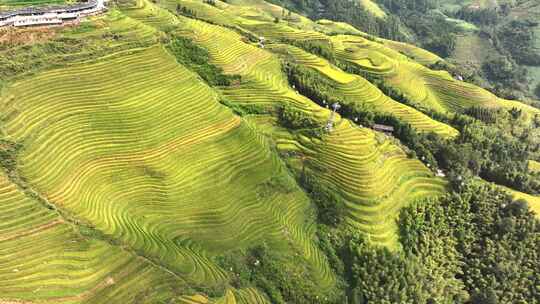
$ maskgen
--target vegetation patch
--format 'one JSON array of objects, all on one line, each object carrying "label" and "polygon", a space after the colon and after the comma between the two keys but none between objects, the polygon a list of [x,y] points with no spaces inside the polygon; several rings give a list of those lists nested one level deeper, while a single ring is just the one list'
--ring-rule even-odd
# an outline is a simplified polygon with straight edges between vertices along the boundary
[{"label": "vegetation patch", "polygon": [[2,139],[0,139],[0,165],[8,174],[12,174],[16,170],[17,162],[17,154],[22,150],[22,145],[17,143]]},{"label": "vegetation patch", "polygon": [[208,53],[205,49],[198,46],[188,39],[183,37],[173,36],[170,43],[167,45],[167,49],[174,55],[178,62],[190,68],[202,77],[209,85],[216,86],[229,86],[240,80],[240,75],[225,75],[222,69],[214,65],[210,64],[210,57]]},{"label": "vegetation patch", "polygon": [[321,290],[315,283],[315,278],[311,269],[306,266],[306,262],[299,254],[287,255],[279,250],[272,250],[268,244],[264,243],[244,251],[233,251],[222,256],[216,257],[217,263],[226,269],[232,269],[231,283],[233,287],[240,288],[243,286],[256,286],[265,292],[268,296],[271,303],[278,303],[282,304],[291,302],[298,303],[336,303],[344,300],[344,296],[342,292],[337,289],[330,292]]}]

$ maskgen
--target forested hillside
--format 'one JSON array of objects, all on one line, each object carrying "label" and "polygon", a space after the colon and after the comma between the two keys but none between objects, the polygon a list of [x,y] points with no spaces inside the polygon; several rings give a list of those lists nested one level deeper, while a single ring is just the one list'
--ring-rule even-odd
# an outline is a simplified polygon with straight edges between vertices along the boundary
[{"label": "forested hillside", "polygon": [[537,106],[540,98],[540,44],[540,5],[537,1],[523,0],[509,1],[505,0],[485,1],[456,0],[448,1],[422,0],[407,1],[395,0],[357,1],[340,0],[336,1],[314,0],[273,0],[271,1],[316,19],[323,18],[350,23],[368,33],[390,39],[416,44],[437,54],[448,61],[453,67],[447,66],[469,81],[484,87],[501,96],[513,99],[526,99]]},{"label": "forested hillside", "polygon": [[[398,303],[540,303],[540,110],[525,89],[512,87],[522,70],[535,65],[536,54],[522,37],[535,26],[489,20],[511,16],[530,2],[498,3],[493,15],[486,3],[384,0],[366,1],[160,0],[118,0],[109,2],[107,12],[64,27],[0,28],[0,281],[0,304],[29,303]],[[459,58],[467,52],[459,46],[464,31],[481,40],[491,24],[496,57],[480,63],[477,69],[465,70]],[[515,39],[524,44],[506,54]]]}]

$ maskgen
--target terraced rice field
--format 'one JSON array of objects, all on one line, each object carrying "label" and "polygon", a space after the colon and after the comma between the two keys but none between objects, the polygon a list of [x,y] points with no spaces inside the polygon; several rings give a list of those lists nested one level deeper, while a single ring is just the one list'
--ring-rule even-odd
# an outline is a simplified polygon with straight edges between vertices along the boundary
[{"label": "terraced rice field", "polygon": [[[456,83],[443,74],[435,74],[396,51],[400,49],[410,57],[420,56],[426,63],[436,59],[407,45],[363,39],[365,34],[341,23],[314,22],[299,16],[285,22],[273,23],[273,17],[282,13],[279,7],[257,0],[245,0],[211,6],[195,0],[178,2],[196,12],[197,16],[214,24],[173,14],[177,2],[170,0],[159,2],[171,12],[147,0],[137,0],[133,6],[123,3],[87,28],[65,30],[65,36],[95,43],[89,52],[54,59],[66,59],[61,68],[49,66],[6,82],[0,101],[0,135],[24,146],[17,158],[17,171],[28,188],[23,191],[0,171],[0,204],[5,212],[0,215],[0,282],[0,303],[165,303],[269,303],[257,288],[227,289],[221,297],[211,298],[187,286],[217,287],[227,283],[231,273],[217,265],[213,258],[231,250],[248,248],[264,242],[274,250],[300,254],[308,264],[320,289],[331,288],[336,282],[330,265],[316,244],[313,209],[307,196],[295,183],[275,151],[290,152],[287,162],[295,170],[304,170],[343,198],[347,209],[347,223],[366,234],[371,243],[398,250],[396,218],[401,208],[418,199],[443,195],[447,184],[416,159],[409,159],[393,138],[359,126],[337,115],[334,131],[315,138],[278,127],[277,108],[287,105],[301,111],[323,125],[331,113],[291,88],[281,68],[281,54],[284,50],[300,64],[311,68],[334,82],[336,91],[352,102],[363,102],[382,112],[392,113],[422,131],[432,131],[449,138],[458,132],[410,107],[394,101],[362,77],[344,72],[321,58],[291,46],[271,42],[263,50],[238,32],[264,36],[270,39],[323,40],[332,42],[338,56],[377,74],[403,81],[421,92],[404,91],[441,110],[459,110],[464,105],[451,103],[469,97],[480,103],[484,92]],[[166,31],[188,38],[208,51],[212,62],[228,74],[241,75],[241,82],[228,87],[209,88],[199,77],[180,64],[164,49]],[[267,110],[264,114],[240,118],[220,103],[221,98],[240,106],[258,106]],[[292,189],[261,190],[275,176],[291,182]],[[341,32],[355,35],[328,36],[324,33]],[[106,39],[117,33],[116,39]]]},{"label": "terraced rice field", "polygon": [[208,256],[263,241],[283,242],[283,231],[290,231],[292,243],[305,248],[307,257],[324,265],[325,261],[311,242],[312,231],[305,217],[308,200],[300,190],[285,194],[277,192],[267,197],[260,197],[260,185],[271,177],[283,173],[264,140],[218,103],[216,94],[197,79],[192,73],[181,67],[160,47],[156,46],[127,55],[121,54],[59,70],[53,70],[14,84],[7,90],[7,96],[17,96],[17,114],[2,113],[5,133],[16,141],[24,142],[25,149],[19,160],[21,173],[35,189],[50,201],[80,218],[95,224],[98,229],[164,265],[190,282],[216,284],[225,280],[225,272],[213,263]]},{"label": "terraced rice field", "polygon": [[362,69],[375,74],[386,75],[394,73],[398,62],[394,60],[396,56],[406,58],[406,57],[396,52],[384,47],[383,43],[377,43],[361,37],[348,35],[339,35],[330,37],[337,57],[343,60],[353,63]]},{"label": "terraced rice field", "polygon": [[433,110],[441,112],[461,112],[466,109],[473,106],[477,106],[489,108],[521,109],[529,118],[540,113],[540,110],[518,101],[507,100],[499,98],[490,92],[475,85],[453,79],[446,71],[434,71],[411,62],[401,62],[398,71],[394,76],[387,78],[388,82],[406,94],[411,99],[419,102],[424,106]]},{"label": "terraced rice field", "polygon": [[[228,73],[240,74],[256,82],[269,81],[270,83],[261,86],[271,85],[274,81],[283,86],[284,79],[268,77],[263,71],[257,69],[259,62],[272,66],[271,54],[264,52],[253,46],[242,42],[236,33],[228,29],[194,20],[181,18],[183,26],[180,30],[187,36],[195,38],[195,41],[208,50],[212,56],[213,62],[220,66]],[[304,215],[307,201],[305,196],[290,198],[297,201],[297,209],[294,203],[284,201],[276,205],[278,197],[269,198],[273,203],[264,206],[272,205],[274,209],[279,205],[285,208],[285,214],[277,216],[283,221],[278,234],[282,235],[283,231],[288,231],[295,242],[297,242],[307,258],[315,265],[319,273],[322,288],[333,284],[333,279],[330,275],[328,266],[326,261],[313,243],[309,240],[313,232],[310,227],[304,223]],[[304,107],[308,111],[314,107],[299,95],[291,91],[281,92],[279,86],[273,93],[291,102]],[[145,18],[153,20],[148,14],[152,13],[147,9],[150,4],[146,4],[146,13],[137,16],[143,23]],[[256,164],[251,160],[252,165],[257,168],[258,173],[265,172],[265,176],[270,173],[266,170],[262,170],[260,164]],[[245,227],[247,231],[251,230],[254,235],[261,236],[260,228],[252,229]],[[237,87],[236,94],[241,95],[246,92],[241,87]],[[227,239],[226,235],[237,235],[223,231],[223,235],[217,237]],[[246,245],[254,241],[246,239]],[[302,231],[302,226],[306,226],[307,230]],[[277,212],[270,209],[266,212]],[[322,113],[325,109],[317,109]],[[239,212],[232,210],[239,216]],[[274,90],[271,86],[268,90]],[[277,67],[279,72],[279,61]],[[213,167],[208,169],[214,171]]]},{"label": "terraced rice field", "polygon": [[[361,37],[346,35],[331,36],[337,58],[353,63],[364,71],[384,77],[388,84],[404,93],[409,99],[416,103],[418,107],[443,113],[452,112],[460,112],[471,106],[511,108],[515,107],[521,109],[532,116],[540,111],[521,102],[504,100],[477,86],[464,82],[456,80],[446,71],[438,71],[432,70],[409,58],[415,58],[415,52],[421,58],[420,62],[429,63],[437,58],[430,56],[430,52],[421,52],[409,47],[407,51],[400,48],[399,44],[385,41],[381,42],[375,42]],[[397,51],[405,52],[409,57],[402,55]]]},{"label": "terraced rice field", "polygon": [[368,34],[364,32],[359,30],[351,25],[347,23],[334,21],[326,19],[321,19],[316,21],[314,25],[314,29],[322,33],[327,34],[333,33],[342,34],[352,34],[362,36],[368,36]]},{"label": "terraced rice field", "polygon": [[417,199],[440,195],[445,192],[445,182],[441,179],[436,178],[421,162],[407,158],[404,152],[396,146],[382,134],[377,134],[368,129],[355,127],[350,121],[343,120],[336,126],[334,131],[325,137],[323,141],[301,136],[293,140],[285,139],[278,142],[278,148],[289,150],[293,147],[303,155],[303,169],[310,174],[317,177],[331,189],[335,189],[346,202],[349,223],[367,234],[371,242],[393,248],[397,247],[397,226],[395,221],[400,208]]},{"label": "terraced rice field", "polygon": [[[240,12],[236,12],[237,14],[228,13],[227,8],[232,6],[225,2],[220,1],[216,1],[216,6],[206,4],[201,1],[187,0],[165,0],[159,3],[171,11],[175,11],[178,4],[190,10],[197,12],[197,18],[204,20],[210,20],[214,23],[226,26],[234,26],[237,19],[243,19],[239,17]],[[144,2],[140,2],[140,4],[145,5]]]},{"label": "terraced rice field", "polygon": [[252,23],[243,24],[244,27],[265,37],[266,38],[274,40],[280,40],[284,39],[297,41],[320,40],[327,40],[327,36],[323,34],[316,31],[304,30],[297,29],[288,25],[283,22],[278,23],[268,22],[263,22],[265,23],[251,24]]},{"label": "terraced rice field", "polygon": [[[372,241],[379,244],[396,247],[396,228],[394,220],[400,207],[418,198],[441,194],[444,190],[444,183],[434,178],[432,173],[419,162],[408,161],[403,153],[395,146],[387,142],[385,148],[380,150],[373,147],[375,134],[367,129],[361,130],[342,120],[341,129],[351,137],[350,141],[346,139],[340,140],[338,135],[327,138],[330,142],[334,140],[340,143],[335,146],[333,151],[329,150],[317,151],[315,147],[306,148],[295,140],[283,140],[278,146],[304,153],[312,149],[321,155],[314,156],[328,171],[333,171],[337,165],[341,168],[351,168],[338,179],[326,177],[325,181],[342,190],[349,179],[347,200],[350,208],[350,222],[372,236]],[[251,53],[265,52],[244,43],[233,33],[225,34],[228,30],[191,21],[193,27],[185,32],[193,31],[193,38],[210,51],[214,63],[224,68],[234,65],[241,67],[228,70],[242,75],[246,81],[239,86],[223,89],[223,93],[229,100],[239,104],[247,104],[254,103],[271,105],[277,103],[286,103],[302,109],[310,114],[323,119],[328,116],[328,110],[317,109],[312,102],[297,94],[289,88],[279,68],[279,63],[271,54],[255,56]],[[386,180],[389,185],[381,191],[393,194],[386,197],[376,190],[376,180]],[[256,58],[250,65],[232,64],[247,56]],[[342,81],[350,81],[357,77],[336,70]],[[387,168],[380,170],[373,168],[369,169],[371,161],[377,159],[374,163]],[[403,168],[393,171],[394,162],[403,162]],[[397,153],[393,160],[387,160],[385,153]],[[343,155],[342,159],[334,160],[333,152]],[[354,160],[357,158],[366,160],[358,165]],[[370,175],[380,171],[382,175]],[[410,172],[406,176],[399,172]],[[358,155],[353,152],[358,150]],[[365,139],[371,136],[371,140]]]},{"label": "terraced rice field", "polygon": [[[259,0],[242,0],[229,4],[219,2],[217,6],[206,5],[194,0],[182,0],[181,3],[193,9],[205,19],[223,25],[222,19],[229,20],[228,26],[232,26],[230,20],[234,20],[234,26],[238,26],[247,31],[271,40],[285,40],[328,41],[334,47],[336,56],[340,59],[351,62],[367,72],[385,77],[391,85],[398,89],[411,99],[420,108],[437,111],[442,113],[449,112],[462,111],[470,106],[501,107],[509,108],[517,107],[534,114],[536,110],[520,103],[504,101],[479,87],[455,80],[447,72],[430,70],[421,64],[430,65],[442,59],[432,53],[411,45],[382,39],[368,40],[366,34],[357,30],[349,25],[322,19],[316,23],[304,18],[298,17],[296,21],[281,22],[277,24],[273,22],[273,17],[283,13],[280,9]],[[324,33],[341,33],[339,32],[355,34],[328,36]]]},{"label": "terraced rice field", "polygon": [[208,299],[206,296],[201,295],[189,296],[185,296],[180,299],[180,304],[250,304],[254,303],[261,304],[269,304],[271,303],[255,289],[249,288],[248,289],[236,290],[227,290],[226,294],[223,297],[213,300]]},{"label": "terraced rice field", "polygon": [[[357,36],[340,36],[330,37],[321,33],[299,30],[284,23],[276,24],[262,15],[254,22],[239,21],[239,25],[269,39],[318,40],[331,41],[337,49],[337,53],[352,60],[364,68],[377,73],[384,74],[393,73],[396,62],[393,58],[407,58],[397,52],[385,48],[382,44],[372,43],[368,40]],[[378,89],[360,77],[346,73],[329,65],[326,61],[315,56],[304,52],[297,56],[300,63],[312,66],[339,83],[343,90],[353,99],[369,104],[376,105],[376,109],[394,114],[412,124],[420,130],[434,131],[444,136],[453,136],[457,134],[455,130],[443,124],[437,122],[410,107],[398,103],[388,98]],[[225,44],[217,40],[223,40],[223,35],[214,35],[212,48],[214,49],[216,56],[222,56],[218,49]],[[327,26],[331,27],[340,26],[340,24],[322,20],[314,27],[320,30]],[[224,60],[216,58],[215,62],[223,66],[226,71],[242,74],[242,72],[230,70]],[[226,43],[236,43],[241,38],[237,35],[233,35]],[[202,14],[207,15],[209,10],[219,11],[222,7],[209,9],[202,7]],[[223,8],[224,14],[231,14],[233,4]],[[202,40],[205,34],[198,34],[191,37],[204,44]],[[369,50],[362,54],[361,48],[369,44]],[[235,52],[247,46],[239,45]],[[205,24],[199,24],[198,27],[205,28]],[[238,10],[240,11],[244,8],[243,3]],[[292,48],[297,53],[301,52],[296,48]],[[348,48],[356,48],[352,52]],[[431,53],[425,52],[424,57]],[[211,15],[219,15],[215,12]],[[219,19],[213,20],[219,23]]]},{"label": "terraced rice field", "polygon": [[[377,147],[376,134],[367,129],[359,129],[349,122],[338,117],[339,131],[327,137],[317,147],[315,138],[311,144],[303,142],[313,140],[306,137],[297,138],[289,134],[275,134],[280,140],[278,146],[279,150],[305,154],[317,162],[329,172],[336,172],[335,175],[321,175],[321,179],[328,183],[331,187],[344,190],[350,213],[349,222],[371,236],[371,242],[396,248],[396,226],[394,221],[400,207],[420,198],[437,195],[444,193],[444,182],[434,177],[432,173],[419,162],[407,159],[404,153],[388,140],[382,147]],[[275,55],[243,42],[237,34],[227,29],[197,21],[182,19],[182,31],[210,52],[213,63],[221,67],[226,71],[242,75],[243,79],[242,84],[227,88],[222,88],[222,92],[227,99],[237,104],[255,104],[269,106],[284,103],[302,110],[320,120],[322,124],[329,115],[328,110],[319,107],[308,99],[296,93],[288,85]],[[353,80],[356,76],[346,75],[336,70],[346,80]],[[250,64],[244,64],[244,58],[250,58]],[[380,188],[377,182],[383,182],[385,186]],[[254,120],[255,125],[265,120]],[[313,166],[314,174],[320,175]]]},{"label": "terraced rice field", "polygon": [[304,66],[311,67],[330,79],[335,82],[335,89],[342,95],[346,97],[348,102],[362,103],[371,107],[375,110],[379,112],[392,114],[406,122],[410,123],[413,127],[420,131],[430,132],[434,132],[444,137],[450,137],[455,136],[459,133],[449,126],[434,120],[413,108],[395,101],[385,95],[375,86],[360,76],[349,74],[333,66],[325,60],[295,47],[287,47],[287,52],[295,58],[296,62]]},{"label": "terraced rice field", "polygon": [[2,209],[0,231],[0,303],[97,303],[131,303],[137,300],[144,301],[168,301],[185,288],[185,284],[180,278],[141,258],[116,246],[112,246],[105,242],[86,238],[72,225],[57,214],[23,192],[2,173],[0,173],[0,205]]},{"label": "terraced rice field", "polygon": [[401,52],[407,55],[408,57],[417,62],[424,65],[428,65],[433,64],[439,61],[444,60],[435,54],[426,50],[410,44],[389,40],[384,39],[380,39],[384,44],[386,46],[396,51]]}]

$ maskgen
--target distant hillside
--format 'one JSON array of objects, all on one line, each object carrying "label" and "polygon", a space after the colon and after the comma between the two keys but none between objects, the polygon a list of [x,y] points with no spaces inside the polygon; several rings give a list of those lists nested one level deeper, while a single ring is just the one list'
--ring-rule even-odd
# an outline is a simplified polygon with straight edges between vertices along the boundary
[{"label": "distant hillside", "polygon": [[[317,19],[322,18],[347,22],[370,34],[416,44],[436,53],[457,66],[461,73],[483,86],[508,98],[529,99],[540,99],[536,92],[540,92],[540,67],[540,53],[538,44],[540,32],[540,5],[534,1],[409,1],[387,0],[354,2],[341,0],[335,1],[313,0],[306,1],[284,0],[273,0],[277,3]],[[381,19],[383,13],[386,17]]]}]

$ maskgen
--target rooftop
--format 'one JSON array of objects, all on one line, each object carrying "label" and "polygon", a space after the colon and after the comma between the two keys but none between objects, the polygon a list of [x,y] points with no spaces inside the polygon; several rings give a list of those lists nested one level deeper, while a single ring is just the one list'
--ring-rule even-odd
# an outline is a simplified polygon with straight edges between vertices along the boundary
[{"label": "rooftop", "polygon": [[373,127],[373,129],[383,131],[392,132],[394,131],[394,127],[386,125],[380,124],[374,124]]}]

